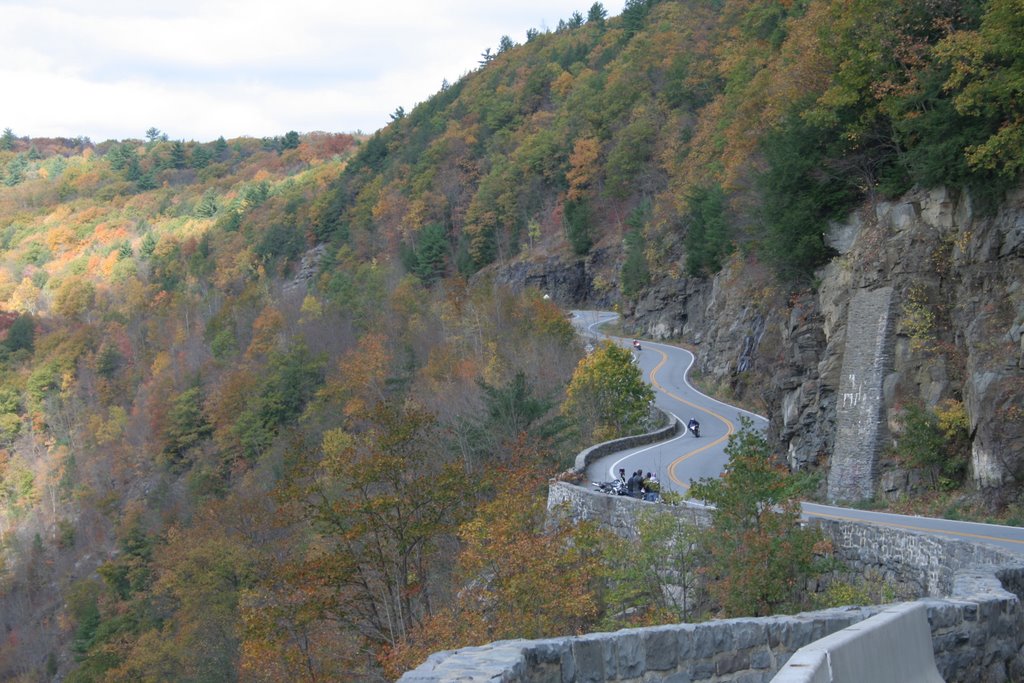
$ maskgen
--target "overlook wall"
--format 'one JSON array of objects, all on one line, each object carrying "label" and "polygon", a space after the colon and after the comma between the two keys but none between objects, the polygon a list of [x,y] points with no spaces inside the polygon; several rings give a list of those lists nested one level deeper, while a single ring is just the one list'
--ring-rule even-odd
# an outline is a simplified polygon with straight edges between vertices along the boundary
[{"label": "overlook wall", "polygon": [[[682,683],[733,681],[757,683],[770,681],[797,649],[879,613],[883,606],[832,608],[789,616],[720,620],[697,624],[681,624],[531,641],[515,640],[438,653],[400,679],[406,683],[438,683],[450,681],[478,681],[576,683],[659,681]],[[849,522],[827,521],[821,527],[832,538],[838,556],[855,571],[876,571],[917,597],[926,608],[937,668],[947,682],[1024,681],[1024,614],[1020,602],[1024,591],[1024,561],[997,548],[926,536],[918,533]],[[549,491],[549,511],[581,519],[591,519],[628,536],[634,532],[639,510],[657,509],[684,516],[694,523],[706,523],[708,512],[697,506],[656,506],[625,497],[609,496],[563,482],[552,482]]]}]

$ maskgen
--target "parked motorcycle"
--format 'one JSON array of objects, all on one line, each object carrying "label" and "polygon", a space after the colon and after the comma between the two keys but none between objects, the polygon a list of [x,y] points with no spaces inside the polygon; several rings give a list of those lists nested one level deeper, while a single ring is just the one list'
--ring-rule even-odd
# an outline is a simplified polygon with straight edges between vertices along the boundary
[{"label": "parked motorcycle", "polygon": [[621,480],[616,479],[608,482],[592,482],[598,491],[612,495],[627,495],[626,486]]}]

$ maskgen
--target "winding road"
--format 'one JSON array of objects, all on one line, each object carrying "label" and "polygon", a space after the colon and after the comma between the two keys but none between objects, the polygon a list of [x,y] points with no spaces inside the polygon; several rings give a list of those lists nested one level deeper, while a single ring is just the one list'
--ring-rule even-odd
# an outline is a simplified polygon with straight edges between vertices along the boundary
[{"label": "winding road", "polygon": [[[729,436],[739,429],[741,417],[749,418],[757,428],[766,429],[768,422],[764,417],[716,400],[701,393],[688,383],[686,376],[694,361],[694,355],[681,347],[643,340],[641,352],[634,352],[639,366],[656,392],[656,406],[680,419],[684,425],[693,416],[701,423],[701,437],[696,439],[687,429],[671,440],[611,454],[594,462],[585,473],[589,481],[606,481],[614,478],[621,467],[628,475],[637,469],[656,473],[665,488],[683,493],[688,489],[691,481],[720,474],[727,461],[724,451]],[[804,516],[871,523],[994,545],[1024,555],[1024,528],[884,513],[803,502]],[[573,322],[583,336],[596,339],[607,338],[625,346],[630,346],[629,340],[605,336],[598,328],[618,317],[616,313],[597,311],[573,311]]]}]

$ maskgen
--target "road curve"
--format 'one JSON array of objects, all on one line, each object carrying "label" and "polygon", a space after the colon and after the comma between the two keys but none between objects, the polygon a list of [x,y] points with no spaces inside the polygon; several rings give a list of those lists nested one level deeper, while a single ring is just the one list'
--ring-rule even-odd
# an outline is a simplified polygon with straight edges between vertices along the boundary
[{"label": "road curve", "polygon": [[[641,351],[634,353],[640,368],[656,392],[656,405],[685,423],[694,416],[701,424],[701,438],[695,438],[686,430],[671,440],[611,454],[593,462],[586,472],[588,481],[606,481],[615,477],[621,467],[628,475],[637,469],[657,474],[664,488],[684,493],[693,480],[719,475],[727,461],[724,451],[729,436],[739,428],[741,416],[750,419],[757,428],[767,428],[767,418],[705,396],[688,383],[686,376],[694,361],[693,355],[687,350],[667,344],[643,341]],[[854,521],[905,529],[992,545],[1024,555],[1024,528],[877,512],[812,503],[803,503],[804,516]],[[619,314],[602,311],[573,311],[573,323],[584,337],[592,339],[609,339],[628,348],[630,341],[600,333],[600,326],[617,318]]]}]

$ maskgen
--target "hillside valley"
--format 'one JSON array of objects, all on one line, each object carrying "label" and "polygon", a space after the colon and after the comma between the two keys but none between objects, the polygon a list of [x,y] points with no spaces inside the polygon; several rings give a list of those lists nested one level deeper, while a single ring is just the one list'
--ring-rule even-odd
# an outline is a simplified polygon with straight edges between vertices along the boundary
[{"label": "hillside valley", "polygon": [[[573,381],[585,353],[564,313],[570,307],[618,309],[628,334],[683,343],[696,350],[701,385],[769,417],[769,449],[793,472],[817,475],[816,495],[882,506],[942,495],[948,512],[1024,520],[1024,470],[1024,265],[1023,11],[1011,0],[800,0],[629,0],[618,17],[597,3],[518,45],[507,37],[470,72],[371,135],[290,131],[276,137],[184,141],[151,127],[140,139],[39,138],[6,129],[0,140],[0,676],[15,681],[226,680],[392,680],[431,652],[464,644],[720,616],[725,608],[712,600],[685,615],[659,603],[656,594],[615,592],[639,568],[590,527],[545,528],[544,490],[580,448],[616,430],[573,412]],[[829,486],[846,387],[843,368],[863,295],[885,299],[876,432],[872,438],[873,488],[865,496]]]}]

